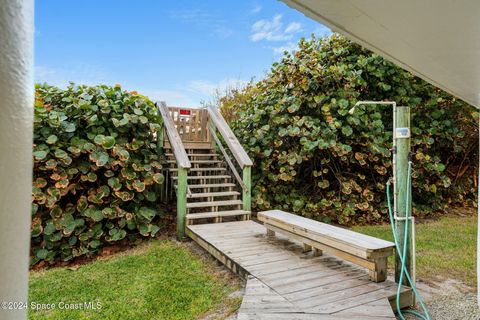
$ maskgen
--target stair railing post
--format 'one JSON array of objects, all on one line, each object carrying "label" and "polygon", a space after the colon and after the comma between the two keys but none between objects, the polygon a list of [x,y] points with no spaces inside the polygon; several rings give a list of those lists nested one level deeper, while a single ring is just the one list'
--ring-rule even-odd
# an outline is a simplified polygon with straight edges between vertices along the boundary
[{"label": "stair railing post", "polygon": [[244,166],[243,171],[243,181],[246,187],[243,191],[242,199],[243,201],[243,210],[246,211],[251,211],[251,166]]},{"label": "stair railing post", "polygon": [[157,147],[161,150],[163,151],[165,138],[165,128],[163,124],[162,123],[160,130],[158,132],[157,143]]},{"label": "stair railing post", "polygon": [[162,132],[166,132],[166,138],[163,134],[163,139],[168,138],[169,143],[176,161],[178,169],[177,192],[177,236],[179,240],[184,240],[186,235],[185,230],[187,207],[187,194],[188,188],[187,179],[188,169],[191,168],[191,164],[187,154],[172,117],[165,102],[157,102],[156,105],[163,119],[163,126],[164,130]]},{"label": "stair railing post", "polygon": [[[157,155],[159,160],[160,160],[160,156],[164,154],[164,126],[162,122],[160,130],[157,133]],[[166,179],[165,182],[160,185],[156,184],[156,192],[158,196],[159,194],[160,201],[166,201],[166,197],[164,198]],[[163,167],[162,169],[161,168],[163,174],[164,172]]]},{"label": "stair railing post", "polygon": [[177,198],[177,238],[181,241],[185,239],[185,232],[186,214],[187,210],[186,206],[187,200],[187,169],[179,167],[178,169]]}]

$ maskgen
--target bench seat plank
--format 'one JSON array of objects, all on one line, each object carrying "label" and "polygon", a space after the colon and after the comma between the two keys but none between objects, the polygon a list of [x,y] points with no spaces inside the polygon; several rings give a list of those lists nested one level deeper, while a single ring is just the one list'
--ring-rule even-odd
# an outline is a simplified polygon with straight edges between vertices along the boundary
[{"label": "bench seat plank", "polygon": [[330,246],[366,259],[389,256],[393,254],[394,243],[345,229],[302,217],[278,210],[271,210],[258,213],[258,219],[263,222],[291,232],[306,237],[324,244]]}]

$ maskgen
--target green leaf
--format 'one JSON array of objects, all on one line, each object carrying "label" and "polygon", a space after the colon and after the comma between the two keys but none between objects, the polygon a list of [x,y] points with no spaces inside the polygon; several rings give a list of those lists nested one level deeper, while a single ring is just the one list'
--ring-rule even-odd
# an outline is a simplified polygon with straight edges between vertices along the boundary
[{"label": "green leaf", "polygon": [[33,156],[34,156],[36,160],[41,160],[45,159],[48,153],[47,151],[39,150],[41,151],[37,151],[33,152]]},{"label": "green leaf", "polygon": [[352,135],[353,131],[351,127],[347,125],[343,125],[345,126],[342,126],[342,132],[345,136],[349,136]]},{"label": "green leaf", "polygon": [[87,177],[89,182],[93,182],[97,181],[97,175],[93,172],[91,172],[87,174]]},{"label": "green leaf", "polygon": [[154,210],[150,208],[146,207],[141,207],[138,212],[138,214],[144,218],[148,221],[150,221],[156,216],[157,212]]},{"label": "green leaf", "polygon": [[58,141],[58,137],[55,135],[51,135],[46,139],[46,143],[49,144],[53,144],[57,142]]},{"label": "green leaf", "polygon": [[337,103],[338,103],[339,106],[343,108],[347,108],[349,105],[349,104],[348,100],[344,99],[339,99]]},{"label": "green leaf", "polygon": [[96,222],[103,220],[104,216],[102,211],[98,210],[95,210],[91,216],[92,219]]},{"label": "green leaf", "polygon": [[324,97],[325,96],[314,96],[314,101],[317,103],[323,102],[322,101]]},{"label": "green leaf", "polygon": [[54,224],[50,222],[48,223],[47,223],[44,229],[44,233],[45,235],[49,235],[53,234],[56,230],[56,228]]},{"label": "green leaf", "polygon": [[68,153],[61,149],[57,149],[54,154],[56,155],[54,156],[60,159],[64,159],[68,157]]},{"label": "green leaf", "polygon": [[43,230],[43,228],[40,220],[36,220],[36,218],[32,223],[31,237],[37,237],[42,234]]},{"label": "green leaf", "polygon": [[42,260],[46,258],[49,252],[47,249],[43,248],[38,250],[37,250],[35,255],[36,255],[37,258]]},{"label": "green leaf", "polygon": [[109,235],[111,236],[110,241],[118,241],[123,239],[126,235],[126,232],[127,231],[115,228],[114,228],[109,231]]},{"label": "green leaf", "polygon": [[50,211],[50,216],[55,219],[55,218],[59,218],[62,215],[63,211],[59,206],[55,207]]},{"label": "green leaf", "polygon": [[317,185],[321,188],[324,189],[327,189],[330,185],[329,181],[327,180],[323,180],[319,182],[318,183]]},{"label": "green leaf", "polygon": [[150,234],[152,237],[156,235],[155,234],[160,230],[160,227],[156,225],[150,225],[149,230],[150,228]]},{"label": "green leaf", "polygon": [[47,181],[43,178],[38,178],[34,181],[33,185],[38,188],[42,188],[46,186],[47,185]]},{"label": "green leaf", "polygon": [[138,192],[143,192],[145,189],[145,183],[141,182],[142,181],[135,180],[132,185],[134,189]]},{"label": "green leaf", "polygon": [[75,124],[67,122],[63,122],[62,125],[65,131],[66,132],[70,132],[68,133],[75,132],[76,128]]},{"label": "green leaf", "polygon": [[111,136],[105,136],[104,140],[102,144],[102,146],[106,149],[112,149],[115,144],[115,138]]},{"label": "green leaf", "polygon": [[89,242],[89,246],[94,249],[98,248],[101,244],[101,242],[99,240],[95,239]]},{"label": "green leaf", "polygon": [[151,202],[155,202],[157,200],[157,196],[155,192],[146,192],[145,195],[146,199]]},{"label": "green leaf", "polygon": [[101,135],[96,135],[94,139],[94,142],[98,145],[102,145],[105,141],[105,136],[100,134]]},{"label": "green leaf", "polygon": [[116,177],[113,177],[108,179],[108,185],[115,191],[119,191],[122,186],[120,182],[120,179]]},{"label": "green leaf", "polygon": [[94,161],[96,164],[96,165],[100,167],[103,166],[108,163],[109,159],[109,154],[104,151],[96,150],[98,151],[94,151],[90,156],[90,160]]}]

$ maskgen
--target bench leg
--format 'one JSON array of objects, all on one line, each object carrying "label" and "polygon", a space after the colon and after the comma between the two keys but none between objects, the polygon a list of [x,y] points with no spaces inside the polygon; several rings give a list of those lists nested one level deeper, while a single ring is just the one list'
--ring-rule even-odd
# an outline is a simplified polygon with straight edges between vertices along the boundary
[{"label": "bench leg", "polygon": [[316,257],[321,256],[323,255],[323,251],[319,249],[315,248],[313,248],[313,256]]},{"label": "bench leg", "polygon": [[387,257],[383,257],[385,258],[377,258],[375,261],[375,270],[370,270],[369,273],[370,276],[370,280],[376,282],[382,282],[386,280],[387,276]]},{"label": "bench leg", "polygon": [[303,251],[304,253],[309,252],[312,250],[312,246],[307,244],[303,244]]},{"label": "bench leg", "polygon": [[275,231],[268,229],[267,230],[267,236],[270,237],[274,237],[275,235]]}]

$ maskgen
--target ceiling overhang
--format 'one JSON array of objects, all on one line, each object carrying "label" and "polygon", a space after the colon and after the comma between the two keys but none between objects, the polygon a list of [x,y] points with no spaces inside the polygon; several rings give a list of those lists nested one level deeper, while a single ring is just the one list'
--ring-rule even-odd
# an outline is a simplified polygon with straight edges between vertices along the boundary
[{"label": "ceiling overhang", "polygon": [[479,108],[480,106],[480,1],[476,0],[282,0],[286,4],[349,38],[438,87]]}]

